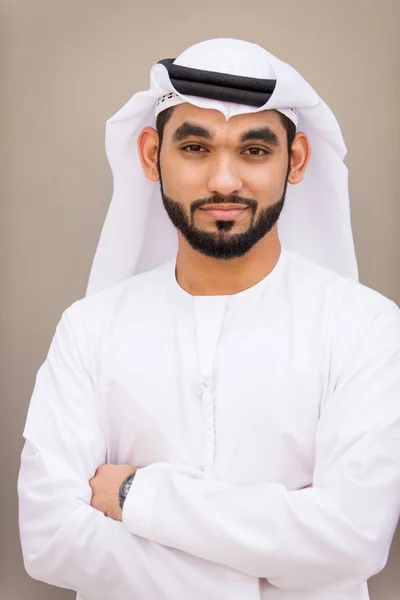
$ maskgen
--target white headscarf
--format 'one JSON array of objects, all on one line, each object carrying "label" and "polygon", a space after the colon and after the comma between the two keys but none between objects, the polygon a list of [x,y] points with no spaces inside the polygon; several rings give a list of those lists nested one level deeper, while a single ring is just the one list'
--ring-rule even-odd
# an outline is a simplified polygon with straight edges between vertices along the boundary
[{"label": "white headscarf", "polygon": [[155,111],[157,100],[169,93],[176,93],[184,100],[197,106],[221,111],[227,119],[235,115],[275,109],[285,113],[289,109],[295,109],[298,122],[298,130],[305,132],[309,138],[312,150],[311,158],[303,180],[299,185],[288,185],[286,202],[279,221],[279,234],[283,247],[296,252],[315,263],[334,270],[344,276],[357,279],[358,275],[350,217],[347,169],[343,161],[346,151],[340,128],[332,112],[307,82],[292,68],[256,44],[233,39],[214,39],[197,44],[186,50],[175,60],[174,64],[197,69],[260,79],[277,79],[274,92],[266,104],[258,108],[250,106],[179,94],[171,83],[166,66],[159,64],[153,66],[150,73],[150,89],[134,95],[123,108],[106,122],[106,150],[113,176],[114,186],[113,195],[100,238],[90,275],[87,294],[91,294],[117,283],[134,274],[154,268],[175,256],[177,249],[177,234],[163,207],[159,183],[150,182],[144,175],[137,148],[138,136],[145,126],[155,127]]}]

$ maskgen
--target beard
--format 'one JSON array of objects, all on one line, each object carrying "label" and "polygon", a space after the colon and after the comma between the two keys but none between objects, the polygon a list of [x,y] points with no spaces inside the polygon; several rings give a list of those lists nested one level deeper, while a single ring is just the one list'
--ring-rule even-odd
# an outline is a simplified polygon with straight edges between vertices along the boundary
[{"label": "beard", "polygon": [[[238,195],[221,196],[217,194],[210,198],[196,200],[190,206],[190,216],[188,216],[183,205],[164,194],[162,180],[160,176],[161,195],[164,207],[171,222],[181,233],[193,249],[208,257],[218,259],[227,260],[241,257],[248,253],[251,248],[266,235],[270,232],[277,222],[284,206],[288,181],[287,176],[281,199],[272,205],[261,210],[257,218],[258,202],[254,199],[242,197]],[[203,206],[224,203],[246,205],[251,211],[251,223],[245,232],[230,234],[230,230],[234,227],[236,221],[216,221],[217,231],[211,232],[200,229],[194,225],[194,214],[196,210]]]}]

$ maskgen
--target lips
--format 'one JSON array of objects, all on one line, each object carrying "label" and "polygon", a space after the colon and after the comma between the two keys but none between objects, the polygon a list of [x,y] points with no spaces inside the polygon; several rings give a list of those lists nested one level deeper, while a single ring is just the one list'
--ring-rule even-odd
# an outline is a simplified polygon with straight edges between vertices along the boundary
[{"label": "lips", "polygon": [[215,205],[209,205],[205,207],[200,208],[209,215],[218,220],[233,220],[237,218],[246,211],[248,207],[244,205],[232,204],[219,204]]},{"label": "lips", "polygon": [[244,210],[242,209],[248,208],[246,204],[233,203],[229,204],[229,203],[224,204],[220,203],[221,204],[209,204],[200,208],[203,210],[230,210],[234,209],[238,210],[239,209]]}]

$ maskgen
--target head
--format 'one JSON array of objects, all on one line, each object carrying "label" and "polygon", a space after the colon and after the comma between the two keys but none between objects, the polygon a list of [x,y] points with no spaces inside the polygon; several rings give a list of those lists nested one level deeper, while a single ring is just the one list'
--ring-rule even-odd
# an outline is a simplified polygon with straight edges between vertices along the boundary
[{"label": "head", "polygon": [[277,223],[284,204],[287,185],[301,183],[310,155],[308,139],[304,133],[296,133],[294,124],[285,116],[274,110],[237,115],[227,120],[219,111],[201,108],[187,102],[161,112],[157,119],[157,129],[146,127],[140,135],[138,145],[144,172],[150,180],[160,182],[164,206],[171,221],[183,237],[195,250],[213,258],[228,259],[243,256],[267,235],[277,235]]}]

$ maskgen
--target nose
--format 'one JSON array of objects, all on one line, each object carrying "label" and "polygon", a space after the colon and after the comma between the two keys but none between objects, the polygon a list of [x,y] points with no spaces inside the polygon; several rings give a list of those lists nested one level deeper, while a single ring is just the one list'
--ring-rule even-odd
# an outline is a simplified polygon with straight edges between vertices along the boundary
[{"label": "nose", "polygon": [[215,158],[212,165],[208,182],[208,188],[211,194],[218,194],[226,196],[233,194],[238,194],[243,187],[243,183],[237,168],[231,158],[227,156]]}]

